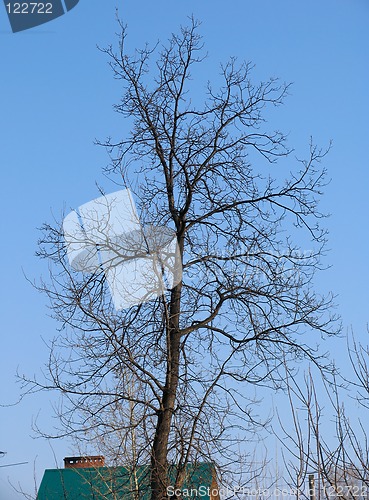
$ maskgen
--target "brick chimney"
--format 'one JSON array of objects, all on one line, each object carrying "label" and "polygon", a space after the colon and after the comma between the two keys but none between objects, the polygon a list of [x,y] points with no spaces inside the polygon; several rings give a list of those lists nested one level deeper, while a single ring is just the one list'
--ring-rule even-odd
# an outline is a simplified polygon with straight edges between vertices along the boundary
[{"label": "brick chimney", "polygon": [[64,457],[64,468],[90,468],[103,467],[105,462],[104,456],[81,456],[77,457]]}]

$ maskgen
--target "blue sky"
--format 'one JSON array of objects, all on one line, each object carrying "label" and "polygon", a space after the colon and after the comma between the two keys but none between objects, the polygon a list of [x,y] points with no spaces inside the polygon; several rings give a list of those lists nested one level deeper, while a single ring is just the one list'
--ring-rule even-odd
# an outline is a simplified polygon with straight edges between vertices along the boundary
[{"label": "blue sky", "polygon": [[[328,220],[330,251],[325,262],[333,267],[317,280],[317,287],[336,292],[338,308],[345,328],[351,327],[366,343],[366,334],[369,273],[368,256],[369,170],[368,166],[369,98],[368,86],[369,76],[369,3],[365,0],[267,0],[195,1],[177,2],[166,0],[134,2],[130,0],[81,0],[71,12],[52,22],[25,32],[15,34],[11,32],[4,8],[0,4],[1,118],[0,150],[1,194],[1,264],[2,268],[1,321],[0,405],[17,401],[20,388],[15,379],[16,370],[30,374],[37,373],[48,358],[44,341],[52,338],[57,325],[48,316],[46,299],[35,291],[25,278],[36,279],[48,270],[34,256],[42,223],[59,217],[63,209],[79,206],[97,196],[96,180],[109,192],[117,188],[102,177],[101,170],[109,161],[105,151],[93,145],[94,138],[123,137],[129,126],[111,110],[120,95],[119,83],[113,79],[105,55],[97,50],[96,45],[104,46],[115,41],[115,10],[118,6],[120,15],[128,25],[130,48],[166,38],[192,14],[203,22],[201,29],[209,56],[205,66],[204,78],[217,79],[217,65],[231,56],[255,62],[254,80],[277,76],[293,85],[285,106],[272,113],[271,120],[281,129],[289,133],[289,141],[300,157],[307,153],[310,135],[324,147],[333,139],[333,148],[324,161],[332,180],[323,198],[322,207],[333,215]],[[28,397],[16,406],[0,408],[0,448],[8,452],[0,464],[28,461],[30,465],[10,468],[0,468],[0,500],[22,498],[8,486],[8,477],[13,484],[20,482],[26,491],[32,490],[34,471],[39,482],[44,468],[61,464],[62,458],[72,452],[68,444],[32,439],[32,421],[39,415],[41,423],[51,426],[52,405],[58,398],[44,394]],[[336,340],[338,358],[345,344]]]}]

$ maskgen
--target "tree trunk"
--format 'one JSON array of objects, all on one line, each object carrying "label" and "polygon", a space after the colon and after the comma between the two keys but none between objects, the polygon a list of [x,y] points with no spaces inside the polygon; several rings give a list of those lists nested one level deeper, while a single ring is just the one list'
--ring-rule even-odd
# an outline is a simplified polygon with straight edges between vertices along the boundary
[{"label": "tree trunk", "polygon": [[155,435],[152,448],[151,467],[151,500],[163,500],[168,498],[167,492],[168,482],[168,466],[167,459],[168,443],[177,390],[179,375],[180,341],[179,321],[181,290],[181,282],[172,292],[170,307],[170,314],[168,330],[168,351],[166,380],[160,409],[158,412],[158,417]]}]

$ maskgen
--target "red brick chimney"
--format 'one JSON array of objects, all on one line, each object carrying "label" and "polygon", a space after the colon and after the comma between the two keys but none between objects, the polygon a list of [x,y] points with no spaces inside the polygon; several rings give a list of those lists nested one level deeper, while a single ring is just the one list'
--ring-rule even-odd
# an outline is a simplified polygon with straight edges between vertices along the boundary
[{"label": "red brick chimney", "polygon": [[103,467],[105,462],[104,456],[81,456],[77,457],[64,457],[64,468],[90,468]]}]

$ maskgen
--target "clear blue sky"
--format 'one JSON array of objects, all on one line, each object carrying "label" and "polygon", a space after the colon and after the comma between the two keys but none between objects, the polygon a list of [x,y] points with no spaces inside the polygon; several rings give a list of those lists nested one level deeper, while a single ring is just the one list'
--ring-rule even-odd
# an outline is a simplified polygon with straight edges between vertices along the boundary
[{"label": "clear blue sky", "polygon": [[[1,118],[0,151],[1,183],[1,323],[0,404],[8,404],[17,401],[20,389],[15,380],[15,370],[29,374],[37,372],[48,357],[43,340],[51,339],[57,325],[49,317],[45,298],[36,293],[24,278],[37,279],[46,269],[34,256],[41,223],[59,216],[63,208],[75,207],[97,196],[95,181],[101,182],[107,191],[116,189],[101,176],[101,168],[109,161],[104,151],[93,145],[94,138],[123,137],[128,126],[111,109],[120,96],[119,82],[113,80],[106,57],[95,48],[115,41],[115,7],[129,27],[130,47],[140,46],[146,41],[165,39],[192,14],[203,22],[201,29],[209,55],[205,71],[216,80],[218,63],[232,55],[255,62],[255,79],[278,75],[283,81],[294,82],[285,106],[272,117],[281,129],[290,133],[290,143],[301,157],[306,153],[311,134],[322,147],[333,139],[333,148],[325,162],[332,180],[324,195],[323,208],[332,214],[327,224],[330,231],[329,252],[326,263],[333,265],[318,282],[318,286],[338,294],[337,303],[345,328],[351,326],[364,339],[369,313],[367,306],[369,277],[368,260],[369,170],[368,166],[369,100],[369,3],[365,0],[231,0],[227,2],[216,0],[157,1],[82,0],[69,14],[39,28],[16,34],[11,33],[4,7],[0,4]],[[15,406],[0,408],[0,449],[8,452],[0,464],[28,461],[30,465],[10,468],[0,468],[0,500],[21,498],[8,487],[8,477],[14,483],[20,482],[26,491],[32,490],[34,468],[39,482],[44,468],[62,464],[62,458],[73,451],[66,442],[49,444],[42,439],[32,440],[32,420],[40,414],[40,423],[51,426],[52,405],[58,399],[46,394],[30,397]],[[337,341],[337,355],[345,345]]]}]

